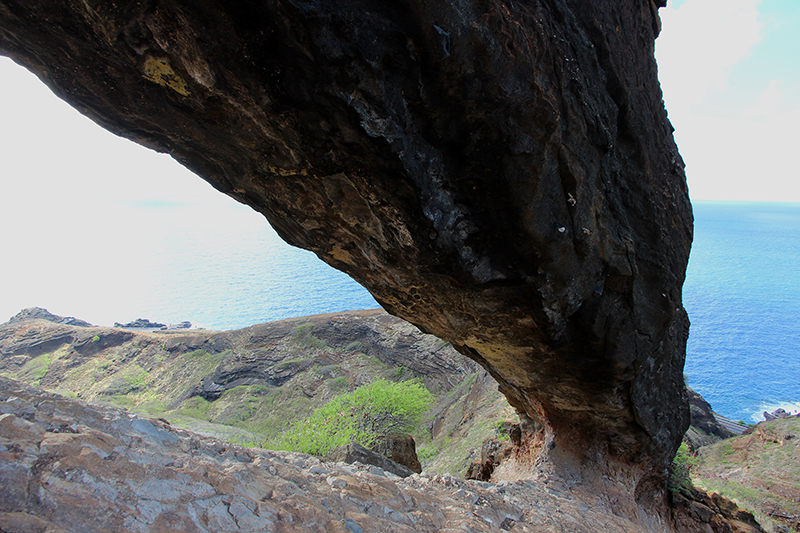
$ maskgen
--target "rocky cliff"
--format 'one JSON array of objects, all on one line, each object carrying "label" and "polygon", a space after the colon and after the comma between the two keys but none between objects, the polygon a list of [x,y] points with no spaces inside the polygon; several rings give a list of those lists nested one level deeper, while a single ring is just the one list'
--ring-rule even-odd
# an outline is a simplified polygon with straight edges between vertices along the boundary
[{"label": "rocky cliff", "polygon": [[110,3],[91,0],[1,0],[0,5],[0,52],[29,68],[63,98],[107,129],[173,156],[221,191],[262,212],[286,241],[308,249],[362,283],[387,310],[448,341],[489,370],[523,420],[523,438],[542,473],[591,485],[621,502],[618,512],[639,520],[640,507],[663,501],[664,472],[689,422],[682,373],[688,322],[680,299],[692,234],[692,219],[683,169],[662,102],[653,54],[661,0],[479,0],[472,1],[270,0],[263,2],[156,0]]}]

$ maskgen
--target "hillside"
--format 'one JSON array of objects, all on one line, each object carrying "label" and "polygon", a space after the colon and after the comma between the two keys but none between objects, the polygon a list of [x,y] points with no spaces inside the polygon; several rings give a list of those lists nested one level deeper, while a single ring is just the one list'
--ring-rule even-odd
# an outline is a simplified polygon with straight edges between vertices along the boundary
[{"label": "hillside", "polygon": [[779,532],[800,531],[800,441],[800,417],[790,417],[760,423],[747,434],[718,442],[700,449],[692,471],[692,478],[696,486],[709,491],[717,492],[735,501],[741,506],[752,510],[761,524],[769,531]]},{"label": "hillside", "polygon": [[[382,311],[358,311],[285,320],[227,332],[184,330],[155,332],[95,327],[73,318],[66,319],[35,309],[24,311],[0,327],[0,374],[69,398],[34,391],[15,381],[3,381],[5,403],[0,410],[0,450],[11,469],[0,473],[7,486],[44,484],[38,490],[47,492],[51,478],[31,477],[43,467],[59,477],[58,460],[50,467],[52,449],[57,456],[84,455],[83,447],[106,449],[110,441],[128,441],[125,450],[115,447],[127,466],[107,470],[102,460],[78,465],[94,482],[76,478],[58,489],[51,501],[65,501],[66,493],[82,493],[98,482],[112,495],[128,467],[137,472],[144,459],[140,448],[152,448],[159,462],[190,463],[203,456],[201,470],[224,478],[232,467],[234,480],[254,460],[290,465],[295,471],[282,473],[298,484],[293,490],[309,495],[330,490],[329,476],[348,478],[376,490],[375,470],[338,466],[303,455],[260,450],[269,446],[291,422],[303,418],[332,398],[379,379],[399,381],[417,379],[435,396],[435,402],[414,434],[425,475],[402,483],[392,480],[394,491],[414,490],[412,499],[428,501],[422,530],[439,531],[436,520],[469,525],[470,531],[482,530],[472,519],[457,518],[461,512],[493,521],[484,511],[504,510],[501,530],[527,531],[530,524],[556,529],[533,529],[539,531],[595,531],[586,519],[600,520],[616,531],[641,531],[616,515],[612,504],[595,500],[591,486],[554,486],[551,479],[540,484],[500,472],[499,478],[509,478],[500,485],[460,481],[471,462],[509,442],[508,426],[516,417],[489,375],[473,362],[460,356],[451,346]],[[701,522],[711,527],[734,527],[733,531],[761,531],[742,522],[748,515],[718,499],[692,491],[674,496],[676,531],[694,532]],[[710,407],[699,395],[691,393],[693,424],[685,439],[694,447],[702,447],[729,434],[715,422]],[[142,531],[156,531],[146,516],[167,514],[184,527],[224,531],[218,516],[205,514],[202,519],[177,512],[171,502],[159,500],[153,509],[131,511]],[[40,518],[60,514],[40,502],[32,504],[24,496],[11,494],[2,505],[38,509],[33,515],[0,516],[4,531],[34,531]],[[403,531],[408,515],[391,515],[386,531]],[[516,493],[516,507],[510,512],[498,499],[507,490]],[[438,517],[433,509],[446,501],[451,510],[447,518]],[[281,480],[256,480],[257,490],[265,490]],[[43,464],[22,476],[17,467],[28,464]],[[110,502],[85,496],[89,505],[110,506]],[[275,510],[290,504],[281,496],[274,502]],[[555,508],[573,512],[570,519],[552,512]],[[180,469],[163,473],[168,478],[187,474]],[[230,500],[238,492],[216,486]],[[449,500],[453,494],[467,496],[466,503]],[[267,523],[248,515],[242,523]],[[93,524],[110,525],[106,520],[95,516]],[[498,437],[494,444],[481,446],[486,439]],[[306,530],[284,524],[286,531]],[[342,507],[340,517],[352,516]],[[311,514],[323,511],[311,505]],[[305,511],[294,518],[311,516]]]},{"label": "hillside", "polygon": [[463,476],[470,462],[477,458],[482,440],[493,436],[504,421],[516,421],[512,410],[497,390],[496,383],[475,363],[458,354],[450,345],[383,311],[361,311],[292,319],[226,332],[187,330],[146,332],[109,328],[73,326],[52,315],[46,321],[27,311],[0,327],[0,374],[56,393],[94,403],[119,407],[201,433],[243,444],[270,447],[270,441],[280,434],[292,421],[305,416],[334,397],[380,378],[398,381],[418,378],[435,397],[435,403],[414,435],[426,471]]}]

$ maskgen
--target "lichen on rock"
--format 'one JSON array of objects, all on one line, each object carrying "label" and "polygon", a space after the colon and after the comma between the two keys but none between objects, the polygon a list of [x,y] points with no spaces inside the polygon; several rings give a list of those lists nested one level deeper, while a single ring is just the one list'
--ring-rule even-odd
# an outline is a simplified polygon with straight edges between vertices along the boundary
[{"label": "lichen on rock", "polygon": [[159,85],[169,88],[182,96],[189,96],[190,93],[186,83],[183,79],[173,68],[168,57],[159,57],[159,58],[148,56],[145,60],[143,66],[143,76],[148,80]]}]

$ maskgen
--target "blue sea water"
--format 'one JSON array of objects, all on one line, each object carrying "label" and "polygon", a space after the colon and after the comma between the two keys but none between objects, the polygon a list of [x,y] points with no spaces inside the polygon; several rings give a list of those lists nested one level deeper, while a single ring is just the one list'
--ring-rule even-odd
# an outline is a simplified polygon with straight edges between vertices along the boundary
[{"label": "blue sea water", "polygon": [[694,202],[695,234],[684,290],[684,304],[692,321],[685,370],[690,386],[702,394],[719,414],[749,422],[761,420],[763,411],[771,411],[779,407],[793,411],[800,409],[800,252],[800,204],[759,203]]},{"label": "blue sea water", "polygon": [[[148,293],[138,313],[151,319],[164,322],[190,320],[193,324],[210,329],[233,329],[281,319],[349,310],[380,308],[371,295],[360,285],[345,274],[328,266],[310,252],[287,245],[260,215],[243,206],[233,205],[228,216],[206,219],[190,207],[155,206],[150,210],[159,212],[165,220],[175,220],[181,230],[163,231],[157,239],[157,248],[152,250],[152,262],[148,267],[151,278],[145,289]],[[186,219],[193,221],[191,225],[186,225]]]}]

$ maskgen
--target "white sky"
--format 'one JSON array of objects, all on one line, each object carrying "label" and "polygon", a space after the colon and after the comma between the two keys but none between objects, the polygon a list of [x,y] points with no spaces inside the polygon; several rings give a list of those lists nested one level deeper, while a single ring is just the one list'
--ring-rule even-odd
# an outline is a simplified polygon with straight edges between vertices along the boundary
[{"label": "white sky", "polygon": [[800,171],[795,156],[800,138],[800,0],[671,0],[667,8],[661,10],[663,30],[656,42],[656,53],[664,97],[680,151],[687,165],[686,169],[692,200],[788,201],[800,203]]},{"label": "white sky", "polygon": [[[171,160],[104,131],[52,95],[44,85],[5,57],[0,59],[0,229],[0,322],[24,307],[41,304],[56,313],[92,319],[93,309],[102,304],[108,307],[105,317],[116,312],[111,300],[136,300],[138,288],[120,286],[120,280],[141,277],[147,270],[135,250],[150,247],[153,233],[165,231],[165,225],[234,219],[243,224],[266,224],[263,218],[221,194]],[[800,0],[670,0],[670,6],[661,10],[663,29],[656,45],[664,97],[680,150],[686,162],[691,197],[696,200],[751,200],[800,202],[800,171],[795,159],[800,121]],[[190,205],[201,218],[172,222],[157,216],[145,220],[137,207],[166,203]],[[100,295],[110,287],[113,295]]]}]

